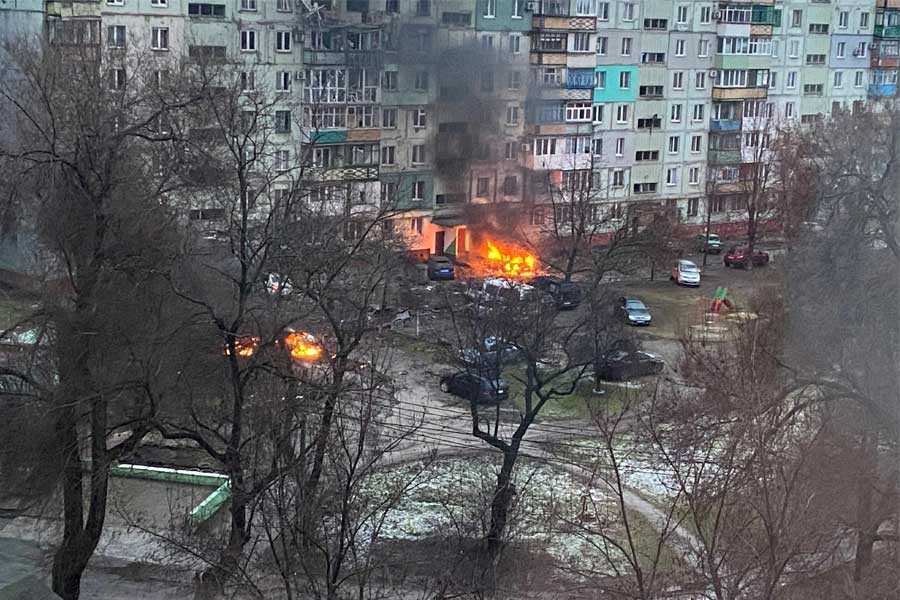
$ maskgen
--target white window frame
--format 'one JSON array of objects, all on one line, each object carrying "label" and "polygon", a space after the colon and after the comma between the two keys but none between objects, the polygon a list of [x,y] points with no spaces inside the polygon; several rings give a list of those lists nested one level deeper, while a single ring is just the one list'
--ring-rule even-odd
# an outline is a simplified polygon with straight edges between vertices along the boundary
[{"label": "white window frame", "polygon": [[506,126],[517,126],[519,123],[519,107],[516,105],[506,106]]},{"label": "white window frame", "polygon": [[257,0],[240,0],[240,6],[239,11],[257,11]]},{"label": "white window frame", "polygon": [[680,150],[680,136],[676,135],[671,135],[668,139],[667,149],[669,154],[678,154]]},{"label": "white window frame", "polygon": [[615,154],[618,158],[624,156],[625,148],[625,137],[618,137],[616,140],[616,145]]},{"label": "white window frame", "polygon": [[631,56],[633,48],[633,38],[629,37],[623,37],[621,40],[621,56]]},{"label": "white window frame", "polygon": [[675,123],[681,123],[683,115],[683,111],[682,104],[672,104],[670,112],[670,122]]},{"label": "white window frame", "polygon": [[412,165],[421,165],[426,163],[426,148],[425,144],[415,144],[411,146],[411,151],[410,155],[411,157],[410,161]]},{"label": "white window frame", "polygon": [[619,89],[630,89],[631,77],[631,71],[620,71]]},{"label": "white window frame", "polygon": [[681,57],[685,56],[686,41],[683,39],[676,39],[675,44],[674,55],[677,57]]},{"label": "white window frame", "polygon": [[574,32],[573,36],[572,53],[587,53],[592,52],[590,41],[591,32]]},{"label": "white window frame", "polygon": [[496,0],[483,0],[484,3],[483,18],[490,19],[496,18]]},{"label": "white window frame", "polygon": [[151,27],[151,49],[155,51],[169,51],[169,27]]},{"label": "white window frame", "polygon": [[168,6],[168,0],[151,0],[150,4],[152,8],[153,7],[158,8],[163,8]]},{"label": "white window frame", "polygon": [[258,46],[257,33],[255,29],[241,29],[239,34],[240,38],[240,46],[241,52],[248,52],[246,53],[256,52]]},{"label": "white window frame", "polygon": [[688,185],[699,185],[699,180],[700,168],[695,166],[689,168],[689,176]]},{"label": "white window frame", "polygon": [[275,51],[279,53],[290,53],[292,50],[292,32],[289,30],[278,30],[275,35],[276,39],[275,46]]},{"label": "white window frame", "polygon": [[695,75],[695,90],[706,90],[706,72],[697,72]]},{"label": "white window frame", "polygon": [[511,18],[516,19],[522,19],[524,10],[524,0],[512,0],[512,11]]},{"label": "white window frame", "polygon": [[699,20],[700,24],[710,24],[712,15],[712,7],[708,6],[704,6],[700,8],[700,16]]},{"label": "white window frame", "polygon": [[686,5],[678,5],[677,10],[676,23],[681,24],[687,24],[689,19],[689,7]]},{"label": "white window frame", "polygon": [[666,186],[676,186],[678,183],[678,167],[671,167],[666,169]]},{"label": "white window frame", "polygon": [[276,92],[290,92],[291,90],[292,72],[288,71],[279,71],[275,73],[276,77]]},{"label": "white window frame", "polygon": [[596,16],[596,0],[575,0],[575,9],[574,7],[575,16]]},{"label": "white window frame", "polygon": [[684,71],[674,71],[672,79],[672,90],[684,90]]},{"label": "white window frame", "polygon": [[[127,41],[127,27],[124,25],[107,25],[107,47],[112,48],[125,48]],[[110,32],[117,32],[122,31],[121,40],[117,33],[110,34]]]},{"label": "white window frame", "polygon": [[412,114],[413,118],[413,129],[423,129],[427,127],[427,110],[423,108],[414,109]]},{"label": "white window frame", "polygon": [[617,105],[616,113],[616,123],[623,124],[628,123],[629,114],[628,105],[626,104]]}]

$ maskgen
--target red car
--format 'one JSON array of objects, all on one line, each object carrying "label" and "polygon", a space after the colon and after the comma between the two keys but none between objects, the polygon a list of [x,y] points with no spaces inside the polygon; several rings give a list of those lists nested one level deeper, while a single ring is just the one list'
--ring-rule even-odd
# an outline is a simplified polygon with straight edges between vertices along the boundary
[{"label": "red car", "polygon": [[[727,267],[734,267],[747,268],[749,259],[748,249],[744,247],[731,247],[724,257],[724,265]],[[758,267],[767,265],[769,261],[769,254],[763,251],[755,250],[752,257],[752,263],[754,267]]]}]

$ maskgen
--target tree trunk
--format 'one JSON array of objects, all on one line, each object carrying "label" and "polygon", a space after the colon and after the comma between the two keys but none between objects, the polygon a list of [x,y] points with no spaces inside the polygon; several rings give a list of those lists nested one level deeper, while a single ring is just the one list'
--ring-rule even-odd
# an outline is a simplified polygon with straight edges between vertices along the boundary
[{"label": "tree trunk", "polygon": [[491,505],[491,523],[489,531],[486,537],[486,547],[487,557],[491,565],[495,566],[503,545],[503,536],[506,530],[510,507],[515,494],[515,490],[512,481],[512,473],[518,457],[518,445],[514,444],[505,452],[502,467],[497,477],[497,481]]},{"label": "tree trunk", "polygon": [[52,590],[65,600],[75,600],[79,598],[81,576],[86,562],[81,555],[80,541],[83,534],[83,513],[84,509],[83,490],[83,466],[79,449],[75,411],[68,409],[63,412],[57,425],[57,430],[67,454],[64,459],[63,488],[64,529],[62,541],[54,556],[52,571]]},{"label": "tree trunk", "polygon": [[[860,452],[862,461],[861,470],[862,476],[857,488],[857,541],[854,560],[854,581],[858,583],[862,581],[872,560],[873,550],[877,532],[873,523],[873,487],[870,474],[877,472],[877,464],[875,458],[877,450],[877,435],[865,431],[862,438]],[[866,418],[865,422],[867,426],[871,425],[870,420]]]}]

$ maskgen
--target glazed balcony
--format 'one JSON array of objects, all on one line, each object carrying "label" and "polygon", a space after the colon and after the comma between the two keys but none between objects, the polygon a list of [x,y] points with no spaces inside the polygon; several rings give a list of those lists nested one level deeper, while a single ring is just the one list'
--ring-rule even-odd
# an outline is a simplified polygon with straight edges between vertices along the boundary
[{"label": "glazed balcony", "polygon": [[708,160],[710,164],[735,164],[741,162],[741,153],[740,149],[720,149],[716,150],[710,149],[708,152]]},{"label": "glazed balcony", "polygon": [[741,130],[741,119],[719,119],[710,121],[710,130],[713,132],[733,132]]},{"label": "glazed balcony", "polygon": [[718,87],[714,87],[712,91],[712,99],[725,101],[730,100],[757,99],[762,99],[767,97],[768,87],[738,87],[732,88]]},{"label": "glazed balcony", "polygon": [[898,83],[873,83],[868,86],[868,95],[871,97],[892,97],[897,95],[897,91]]}]

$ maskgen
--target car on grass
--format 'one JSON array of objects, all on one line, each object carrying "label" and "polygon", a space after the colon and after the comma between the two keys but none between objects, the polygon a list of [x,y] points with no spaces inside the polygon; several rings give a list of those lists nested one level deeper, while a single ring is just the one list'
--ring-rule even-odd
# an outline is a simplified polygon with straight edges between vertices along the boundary
[{"label": "car on grass", "polygon": [[717,234],[711,234],[707,235],[701,234],[695,238],[697,250],[702,253],[703,252],[710,254],[719,254],[722,250],[722,242],[720,238]]},{"label": "car on grass", "polygon": [[474,368],[484,372],[499,372],[502,366],[517,361],[521,356],[521,351],[519,347],[508,341],[496,336],[488,336],[475,345],[460,350],[459,357],[461,363],[467,367]]},{"label": "car on grass", "polygon": [[[745,247],[732,247],[726,254],[723,259],[725,267],[746,268],[751,261],[749,250]],[[768,253],[760,250],[754,250],[752,257],[752,265],[756,267],[766,266],[769,262],[770,258]]]},{"label": "car on grass", "polygon": [[476,403],[498,403],[509,398],[509,384],[500,377],[491,377],[466,371],[456,371],[458,372],[443,375],[440,380],[440,388],[443,392],[452,394]]},{"label": "car on grass", "polygon": [[548,294],[554,301],[559,309],[574,309],[580,304],[583,296],[581,288],[578,284],[570,281],[565,281],[557,277],[551,276],[543,275],[534,278],[529,281],[530,285]]},{"label": "car on grass", "polygon": [[427,273],[430,280],[451,280],[455,279],[455,271],[453,262],[448,257],[439,255],[431,255],[427,261]]},{"label": "car on grass", "polygon": [[631,325],[641,326],[650,325],[652,320],[652,315],[642,300],[636,297],[622,297],[620,301],[620,308],[624,314],[627,323]]},{"label": "car on grass", "polygon": [[663,371],[664,361],[654,354],[639,350],[617,349],[606,353],[595,366],[595,375],[598,379],[606,381],[624,381],[644,376],[657,375]]},{"label": "car on grass", "polygon": [[697,265],[691,261],[680,259],[682,260],[676,260],[671,272],[670,279],[680,285],[693,286],[699,286],[701,279],[701,272]]}]

